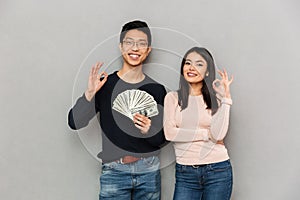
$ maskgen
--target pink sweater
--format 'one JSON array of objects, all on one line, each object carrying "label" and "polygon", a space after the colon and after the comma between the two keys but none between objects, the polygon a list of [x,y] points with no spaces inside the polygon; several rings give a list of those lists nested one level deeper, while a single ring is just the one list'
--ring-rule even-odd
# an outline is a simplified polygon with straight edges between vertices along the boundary
[{"label": "pink sweater", "polygon": [[189,96],[188,107],[181,112],[178,103],[178,97],[177,92],[170,92],[165,96],[164,109],[164,132],[167,140],[172,141],[174,146],[176,157],[176,162],[183,165],[195,165],[219,162],[229,159],[226,147],[222,144],[217,144],[216,141],[223,140],[226,135],[228,129],[230,108],[232,104],[232,100],[227,98],[222,98],[221,105],[216,113],[211,117],[211,110],[207,110],[202,95],[198,96]]}]

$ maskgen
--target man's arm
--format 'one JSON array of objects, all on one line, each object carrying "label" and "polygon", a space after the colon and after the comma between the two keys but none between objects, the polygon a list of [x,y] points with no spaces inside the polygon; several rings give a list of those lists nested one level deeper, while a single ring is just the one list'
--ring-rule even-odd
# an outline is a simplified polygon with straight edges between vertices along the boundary
[{"label": "man's arm", "polygon": [[[95,94],[100,90],[107,80],[108,75],[104,72],[98,73],[100,68],[103,64],[104,63],[97,62],[91,69],[89,74],[88,87],[83,96],[79,98],[73,108],[69,111],[68,118],[68,123],[71,129],[76,130],[77,130],[84,127],[88,125],[89,121],[96,115],[97,111],[95,105]],[[102,79],[101,76],[105,76]]]},{"label": "man's arm", "polygon": [[90,101],[87,100],[85,96],[85,94],[78,99],[76,103],[72,109],[70,109],[68,116],[68,124],[71,129],[76,130],[77,130],[84,127],[88,125],[89,121],[96,115],[96,111],[94,102],[94,98]]},{"label": "man's arm", "polygon": [[159,94],[156,99],[158,107],[159,113],[157,116],[151,117],[151,125],[149,130],[148,133],[150,137],[146,138],[145,138],[148,143],[155,147],[160,147],[167,143],[167,142],[164,135],[163,126],[163,114],[164,110],[163,107],[164,103],[164,99],[166,95],[166,91],[164,87],[161,85],[160,84],[160,88],[156,90],[158,93]]}]

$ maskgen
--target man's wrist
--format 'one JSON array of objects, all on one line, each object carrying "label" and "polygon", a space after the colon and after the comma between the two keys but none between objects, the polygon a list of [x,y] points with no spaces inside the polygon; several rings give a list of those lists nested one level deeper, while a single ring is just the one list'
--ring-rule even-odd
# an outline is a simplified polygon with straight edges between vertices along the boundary
[{"label": "man's wrist", "polygon": [[95,93],[87,91],[86,90],[85,95],[86,99],[89,101],[91,101],[93,98],[95,94]]}]

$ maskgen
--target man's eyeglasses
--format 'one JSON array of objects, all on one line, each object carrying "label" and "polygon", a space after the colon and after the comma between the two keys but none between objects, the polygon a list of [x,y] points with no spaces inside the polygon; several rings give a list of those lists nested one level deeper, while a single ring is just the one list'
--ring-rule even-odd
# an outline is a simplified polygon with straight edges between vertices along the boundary
[{"label": "man's eyeglasses", "polygon": [[127,47],[133,47],[134,45],[138,46],[136,47],[142,49],[144,48],[147,48],[148,47],[148,43],[145,41],[139,41],[135,42],[134,40],[125,39],[127,40],[123,40],[123,45]]}]

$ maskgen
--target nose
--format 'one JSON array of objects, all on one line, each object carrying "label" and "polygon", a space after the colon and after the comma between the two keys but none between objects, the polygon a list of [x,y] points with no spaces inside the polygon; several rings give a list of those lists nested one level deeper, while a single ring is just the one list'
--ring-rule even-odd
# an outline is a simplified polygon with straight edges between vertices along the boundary
[{"label": "nose", "polygon": [[138,46],[137,42],[134,42],[132,48],[130,49],[134,50],[138,50]]},{"label": "nose", "polygon": [[189,70],[195,70],[194,66],[195,65],[191,64],[190,63]]}]

